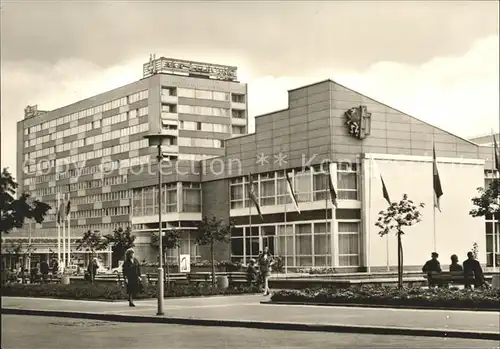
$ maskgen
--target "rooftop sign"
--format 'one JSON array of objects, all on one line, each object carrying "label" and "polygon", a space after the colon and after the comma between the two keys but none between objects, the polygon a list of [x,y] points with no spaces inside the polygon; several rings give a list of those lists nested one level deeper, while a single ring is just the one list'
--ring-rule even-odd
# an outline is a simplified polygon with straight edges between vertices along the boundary
[{"label": "rooftop sign", "polygon": [[152,54],[149,62],[143,64],[143,77],[145,78],[158,73],[163,73],[190,76],[201,76],[206,78],[229,81],[235,81],[237,78],[237,69],[236,67],[213,64],[175,59],[162,57],[156,60]]}]

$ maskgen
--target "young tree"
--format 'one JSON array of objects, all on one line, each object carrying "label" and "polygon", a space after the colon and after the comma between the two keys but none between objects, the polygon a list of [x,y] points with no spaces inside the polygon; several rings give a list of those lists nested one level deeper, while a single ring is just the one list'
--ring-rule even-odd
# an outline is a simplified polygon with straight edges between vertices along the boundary
[{"label": "young tree", "polygon": [[473,217],[483,217],[487,215],[491,215],[496,217],[497,219],[500,218],[500,179],[496,178],[491,182],[486,190],[481,187],[476,189],[480,195],[471,199],[473,205],[477,207],[470,210],[469,214]]},{"label": "young tree", "polygon": [[[162,249],[160,253],[162,253],[164,258],[166,268],[167,282],[167,288],[170,283],[169,277],[170,277],[169,269],[169,265],[167,257],[168,250],[174,249],[180,247],[180,238],[183,231],[170,229],[165,231],[162,237]],[[151,236],[151,245],[154,247],[159,248],[159,236],[158,232],[153,232]]]},{"label": "young tree", "polygon": [[214,287],[216,283],[215,276],[215,255],[214,246],[216,242],[229,243],[230,241],[231,231],[234,226],[233,222],[226,224],[222,219],[218,219],[214,216],[209,217],[205,216],[199,224],[198,227],[198,235],[196,239],[196,243],[201,246],[206,245],[210,246],[211,261],[212,273],[212,283]]},{"label": "young tree", "polygon": [[112,264],[115,265],[117,264],[119,260],[123,260],[125,255],[126,250],[135,246],[135,242],[136,236],[132,234],[130,227],[128,227],[124,230],[123,228],[119,227],[113,231],[113,234],[109,234],[105,236],[111,245],[113,261]]},{"label": "young tree", "polygon": [[401,201],[393,203],[385,210],[379,212],[379,217],[375,225],[376,227],[380,228],[379,235],[382,237],[394,231],[396,233],[398,245],[398,287],[403,288],[403,256],[402,235],[404,235],[403,227],[413,226],[422,220],[422,215],[418,208],[424,208],[424,204],[415,205],[413,201],[409,200],[407,194],[404,194]]},{"label": "young tree", "polygon": [[0,176],[0,233],[8,233],[15,228],[20,228],[23,226],[25,219],[33,219],[38,223],[42,223],[47,212],[51,207],[45,203],[35,200],[27,200],[30,198],[30,194],[23,193],[18,200],[14,198],[18,185],[5,167]]},{"label": "young tree", "polygon": [[[84,233],[83,237],[77,241],[77,250],[82,251],[86,251],[91,253],[91,259],[97,251],[102,251],[107,249],[109,245],[109,241],[98,231],[93,231],[89,230]],[[94,275],[91,275],[91,283],[94,279]]]}]

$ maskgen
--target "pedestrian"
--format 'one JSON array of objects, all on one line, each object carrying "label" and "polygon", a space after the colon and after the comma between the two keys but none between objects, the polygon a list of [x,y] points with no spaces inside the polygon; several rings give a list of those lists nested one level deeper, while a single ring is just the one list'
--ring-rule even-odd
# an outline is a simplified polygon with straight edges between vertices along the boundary
[{"label": "pedestrian", "polygon": [[48,277],[50,269],[47,261],[46,260],[42,260],[40,264],[40,271],[42,275],[42,281],[43,283],[47,283],[48,281]]},{"label": "pedestrian", "polygon": [[249,264],[246,271],[247,281],[251,284],[255,283],[257,280],[258,274],[255,265],[256,261],[253,258],[249,260]]},{"label": "pedestrian", "polygon": [[123,275],[126,285],[128,297],[129,305],[131,307],[135,307],[133,300],[140,291],[140,285],[141,281],[140,278],[141,274],[140,269],[140,265],[138,261],[134,256],[134,249],[128,249],[125,254],[125,260],[122,267],[123,271]]},{"label": "pedestrian", "polygon": [[265,246],[263,252],[258,256],[259,270],[264,285],[264,296],[270,295],[268,283],[271,272],[271,267],[273,263],[273,257],[269,252],[268,246]]},{"label": "pedestrian", "polygon": [[432,252],[431,257],[431,259],[426,262],[422,269],[423,272],[427,274],[429,283],[429,287],[433,287],[434,285],[432,281],[432,274],[435,273],[440,273],[442,270],[440,264],[438,260],[439,254],[436,252]]},{"label": "pedestrian", "polygon": [[474,279],[474,284],[475,288],[485,285],[485,281],[483,271],[481,266],[479,262],[474,258],[474,254],[472,252],[468,252],[467,255],[468,259],[463,262],[463,269],[466,279],[465,288],[471,288],[470,281],[467,281],[467,278],[472,276]]},{"label": "pedestrian", "polygon": [[94,257],[89,264],[87,270],[88,276],[91,283],[94,283],[98,268],[97,260],[98,259]]},{"label": "pedestrian", "polygon": [[452,272],[463,272],[463,269],[461,265],[459,264],[458,263],[458,258],[456,254],[454,254],[449,258],[451,259],[451,263],[449,267],[449,271]]}]

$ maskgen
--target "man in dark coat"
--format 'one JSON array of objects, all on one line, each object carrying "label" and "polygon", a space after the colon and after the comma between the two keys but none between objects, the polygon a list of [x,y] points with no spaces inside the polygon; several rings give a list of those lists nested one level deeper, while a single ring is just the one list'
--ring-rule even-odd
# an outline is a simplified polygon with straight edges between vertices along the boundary
[{"label": "man in dark coat", "polygon": [[50,270],[49,266],[46,260],[42,260],[40,264],[40,271],[42,275],[42,280],[45,284],[46,283],[48,279],[48,275]]},{"label": "man in dark coat", "polygon": [[[484,276],[482,268],[480,264],[474,257],[473,252],[468,252],[467,255],[468,259],[463,262],[463,268],[465,276],[474,276],[474,287],[480,287],[485,284]],[[470,283],[466,282],[465,287],[469,288],[471,287]]]},{"label": "man in dark coat", "polygon": [[140,292],[141,280],[140,281],[141,274],[139,262],[134,256],[134,249],[128,249],[125,254],[125,260],[122,267],[123,269],[123,274],[126,284],[127,291],[129,303],[129,307],[136,307],[132,299]]},{"label": "man in dark coat", "polygon": [[95,279],[97,272],[98,269],[97,258],[93,258],[89,264],[87,270],[91,283],[92,283],[96,280]]},{"label": "man in dark coat", "polygon": [[428,275],[429,284],[429,288],[435,285],[432,283],[432,279],[430,275],[434,272],[435,273],[439,273],[442,271],[439,260],[438,259],[439,256],[437,252],[432,252],[431,257],[431,259],[426,262],[422,269],[422,271]]}]

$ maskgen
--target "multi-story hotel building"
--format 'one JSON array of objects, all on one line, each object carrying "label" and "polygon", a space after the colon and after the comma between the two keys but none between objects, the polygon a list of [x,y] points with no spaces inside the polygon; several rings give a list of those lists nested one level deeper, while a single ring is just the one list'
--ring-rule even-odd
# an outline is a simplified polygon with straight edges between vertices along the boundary
[{"label": "multi-story hotel building", "polygon": [[[72,196],[72,224],[82,229],[109,229],[117,225],[131,224],[137,237],[139,258],[154,262],[156,253],[149,244],[151,231],[158,229],[154,149],[148,148],[142,136],[155,130],[160,121],[173,135],[172,144],[164,149],[165,155],[177,160],[163,165],[163,217],[164,227],[183,227],[183,241],[178,251],[172,251],[172,258],[181,253],[208,260],[208,252],[194,244],[193,226],[204,215],[215,215],[236,225],[229,244],[219,244],[216,259],[248,261],[267,245],[273,254],[283,256],[288,268],[333,267],[340,271],[385,270],[397,265],[396,236],[380,237],[375,226],[378,213],[388,206],[382,195],[380,175],[384,178],[391,199],[396,202],[405,192],[415,202],[424,202],[422,223],[407,229],[403,239],[405,264],[409,268],[420,268],[432,251],[438,251],[445,266],[451,254],[458,254],[462,260],[475,242],[479,248],[479,260],[491,267],[500,250],[500,226],[491,219],[470,217],[471,199],[493,176],[493,148],[458,137],[329,80],[289,91],[289,107],[285,109],[256,117],[255,133],[247,135],[246,86],[234,81],[163,74],[161,58],[154,75],[135,83],[61,109],[26,119],[18,124],[19,178],[24,190],[53,205],[56,192],[70,192]],[[50,175],[26,175],[31,169],[22,166],[23,161],[36,156],[49,159]],[[434,210],[433,169],[432,150],[435,145],[437,164],[444,194],[440,201],[441,211]],[[57,170],[63,158],[72,162],[85,161],[85,172],[77,179],[71,169],[62,179]],[[32,235],[53,240],[55,232],[54,211]],[[333,206],[328,189],[326,170],[328,161],[337,185],[338,207]],[[298,201],[300,214],[286,191],[285,171],[289,173]],[[260,204],[262,217],[249,199],[248,190],[251,179]],[[104,178],[99,172],[101,164],[114,167]],[[150,171],[134,172],[145,163],[152,163]],[[212,125],[227,125],[219,133]],[[212,156],[200,161],[201,155]]]}]

